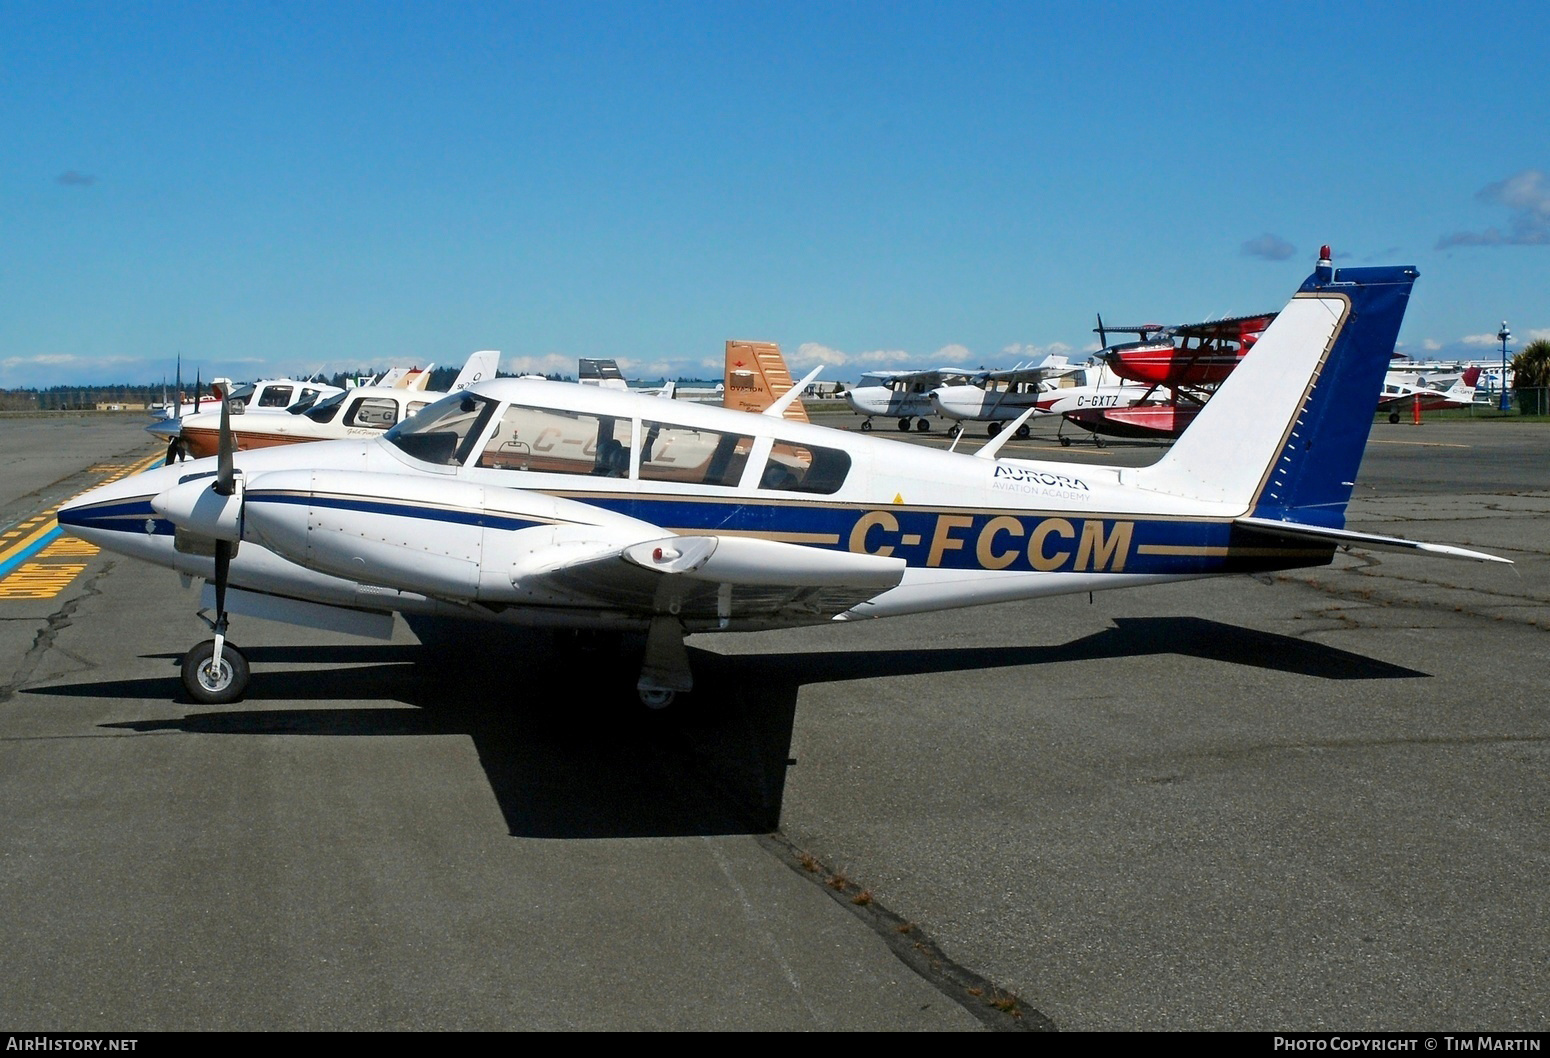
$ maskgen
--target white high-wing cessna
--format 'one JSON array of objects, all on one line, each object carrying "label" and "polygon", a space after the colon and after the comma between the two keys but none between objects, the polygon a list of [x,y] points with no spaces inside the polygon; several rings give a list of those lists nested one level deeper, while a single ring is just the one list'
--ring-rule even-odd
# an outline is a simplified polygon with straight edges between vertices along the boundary
[{"label": "white high-wing cessna", "polygon": [[213,586],[215,638],[191,649],[183,663],[184,686],[200,702],[235,701],[249,680],[246,660],[225,638],[231,611],[383,635],[396,611],[538,626],[645,631],[646,647],[637,687],[644,703],[661,706],[692,685],[684,639],[692,633],[849,621],[1059,594],[1326,564],[1339,546],[1376,547],[1503,562],[1478,552],[1347,531],[1343,519],[1373,417],[1372,408],[1417,273],[1412,267],[1333,268],[1326,257],[1181,438],[1152,467],[1119,468],[997,458],[1008,429],[975,454],[947,452],[783,419],[783,400],[759,415],[563,383],[498,379],[449,396],[380,438],[265,449],[161,468],[90,491],[60,509],[59,524],[85,540],[207,580]]},{"label": "white high-wing cessna", "polygon": [[957,368],[936,368],[917,370],[882,370],[864,373],[858,385],[846,391],[845,399],[856,412],[866,417],[861,425],[862,431],[872,431],[872,417],[897,418],[900,432],[909,432],[912,418],[916,429],[924,432],[931,428],[927,416],[942,414],[932,399],[932,391],[943,385],[965,382],[975,374],[971,371]]}]

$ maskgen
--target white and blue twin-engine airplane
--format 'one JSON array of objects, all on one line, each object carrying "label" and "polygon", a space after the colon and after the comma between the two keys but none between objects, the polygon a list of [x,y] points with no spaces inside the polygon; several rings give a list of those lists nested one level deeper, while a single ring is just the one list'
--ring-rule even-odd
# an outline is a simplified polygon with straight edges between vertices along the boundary
[{"label": "white and blue twin-engine airplane", "polygon": [[1327,248],[1317,268],[1172,449],[1148,468],[1084,466],[999,457],[1010,428],[976,454],[948,452],[786,420],[783,400],[761,415],[572,384],[511,379],[489,381],[439,401],[381,437],[239,452],[161,468],[88,492],[60,510],[59,524],[83,540],[205,580],[215,608],[214,638],[192,649],[183,662],[184,684],[200,702],[233,702],[248,683],[248,664],[226,637],[228,611],[370,634],[390,635],[394,612],[546,627],[644,632],[646,646],[637,687],[643,703],[662,706],[691,686],[686,635],[858,620],[1054,595],[1326,564],[1340,547],[1375,547],[1504,562],[1479,552],[1346,531],[1343,519],[1416,271],[1410,267],[1332,268]]}]

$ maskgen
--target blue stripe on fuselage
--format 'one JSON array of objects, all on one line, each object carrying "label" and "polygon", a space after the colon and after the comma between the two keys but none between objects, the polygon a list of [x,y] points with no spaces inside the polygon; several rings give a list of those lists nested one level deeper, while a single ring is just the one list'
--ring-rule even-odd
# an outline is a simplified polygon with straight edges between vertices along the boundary
[{"label": "blue stripe on fuselage", "polygon": [[[946,569],[1100,573],[1182,576],[1281,569],[1328,563],[1333,548],[1322,544],[1266,540],[1262,534],[1246,534],[1229,522],[1085,516],[1070,513],[891,507],[621,496],[571,493],[565,497],[657,525],[676,533],[736,533],[790,541],[828,549],[903,558],[910,567]],[[421,520],[432,533],[436,523],[471,525],[499,531],[514,531],[547,523],[493,512],[417,505],[401,501],[252,492],[247,501],[315,506]],[[148,521],[157,535],[172,535],[174,526],[154,514],[147,497],[75,511],[64,525],[146,534]]]}]

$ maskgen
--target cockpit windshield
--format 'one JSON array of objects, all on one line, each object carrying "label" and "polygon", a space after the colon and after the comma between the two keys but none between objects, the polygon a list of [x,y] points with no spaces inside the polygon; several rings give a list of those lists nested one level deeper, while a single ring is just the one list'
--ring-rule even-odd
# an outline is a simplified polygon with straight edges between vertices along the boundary
[{"label": "cockpit windshield", "polygon": [[384,435],[387,440],[415,459],[436,464],[454,466],[465,461],[497,405],[494,400],[468,393],[455,393],[443,398],[401,422]]},{"label": "cockpit windshield", "polygon": [[304,413],[311,419],[319,423],[327,423],[332,420],[351,391],[347,390],[334,396],[303,411],[296,410],[300,413]]}]

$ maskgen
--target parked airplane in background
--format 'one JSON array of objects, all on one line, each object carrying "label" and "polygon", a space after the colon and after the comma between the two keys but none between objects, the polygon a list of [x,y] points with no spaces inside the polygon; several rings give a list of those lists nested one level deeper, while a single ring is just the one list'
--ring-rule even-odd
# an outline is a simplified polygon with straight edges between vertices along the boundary
[{"label": "parked airplane in background", "polygon": [[[1100,316],[1096,330],[1105,343],[1109,332],[1137,333],[1139,340],[1107,347],[1096,356],[1117,376],[1133,386],[1149,387],[1145,393],[1126,402],[1100,403],[1065,411],[1064,420],[1092,432],[1097,443],[1103,435],[1138,438],[1176,439],[1197,416],[1218,386],[1230,375],[1276,316],[1273,312],[1170,327],[1149,324],[1127,327],[1105,327]],[[1062,433],[1062,444],[1069,443]]]},{"label": "parked airplane in background", "polygon": [[[243,450],[350,437],[364,437],[379,434],[446,394],[426,391],[430,368],[408,372],[391,386],[374,385],[341,390],[330,398],[308,407],[294,407],[289,414],[244,414],[233,418],[230,429],[236,449]],[[169,442],[168,462],[214,455],[218,451],[222,412],[189,415],[176,423],[177,431]],[[455,392],[495,376],[500,352],[487,350],[472,354],[448,392]],[[163,429],[153,423],[152,433]]]},{"label": "parked airplane in background", "polygon": [[1372,407],[1417,274],[1413,267],[1334,268],[1326,249],[1312,274],[1178,442],[1151,467],[1124,468],[1000,458],[1005,431],[974,455],[895,443],[782,418],[797,388],[759,415],[561,383],[502,378],[450,396],[378,438],[235,453],[227,431],[217,459],[157,469],[89,491],[59,509],[59,525],[84,540],[206,580],[215,609],[214,638],[189,650],[182,667],[185,688],[200,702],[232,702],[247,687],[249,665],[228,639],[229,611],[378,635],[391,634],[394,612],[544,627],[644,632],[645,646],[636,687],[644,703],[659,707],[693,686],[684,637],[694,633],[842,622],[1077,592],[1327,564],[1338,547],[1371,547],[1502,562],[1479,552],[1345,530],[1344,515],[1373,418]]},{"label": "parked airplane in background", "polygon": [[[793,381],[778,345],[774,343],[727,339],[725,344],[723,381],[713,387],[681,387],[669,379],[659,389],[631,387],[614,360],[580,360],[578,379],[584,385],[702,403],[710,403],[747,412],[761,412],[792,388]],[[795,421],[808,421],[806,409],[798,399],[787,405],[786,417]]]},{"label": "parked airplane in background", "polygon": [[964,383],[976,372],[958,368],[936,368],[919,370],[882,370],[863,373],[857,386],[846,391],[845,400],[856,412],[866,417],[860,427],[863,432],[872,430],[872,417],[898,418],[898,431],[909,432],[912,419],[916,430],[927,431],[931,428],[927,416],[941,414],[932,396],[933,391],[943,386]]},{"label": "parked airplane in background", "polygon": [[1387,412],[1390,424],[1399,422],[1403,413],[1473,406],[1477,385],[1481,372],[1480,367],[1467,368],[1445,388],[1447,379],[1424,382],[1393,381],[1394,373],[1389,374],[1390,381],[1385,382],[1377,407],[1379,414]]},{"label": "parked airplane in background", "polygon": [[756,413],[763,412],[780,401],[783,417],[789,421],[806,423],[810,421],[799,393],[788,400],[781,401],[795,386],[779,347],[775,343],[738,340],[728,340],[725,345],[724,389],[722,404],[723,408]]},{"label": "parked airplane in background", "polygon": [[[1083,370],[1062,356],[1049,356],[1037,364],[1020,365],[1010,369],[979,372],[964,380],[946,382],[931,392],[932,404],[941,416],[955,420],[949,432],[955,437],[962,433],[964,421],[986,422],[988,436],[995,437],[1007,422],[1023,418],[1023,412],[1031,408],[1037,410],[1043,396],[1057,384],[1057,380]],[[1025,422],[1017,427],[1016,436],[1026,438],[1029,432]]]}]

